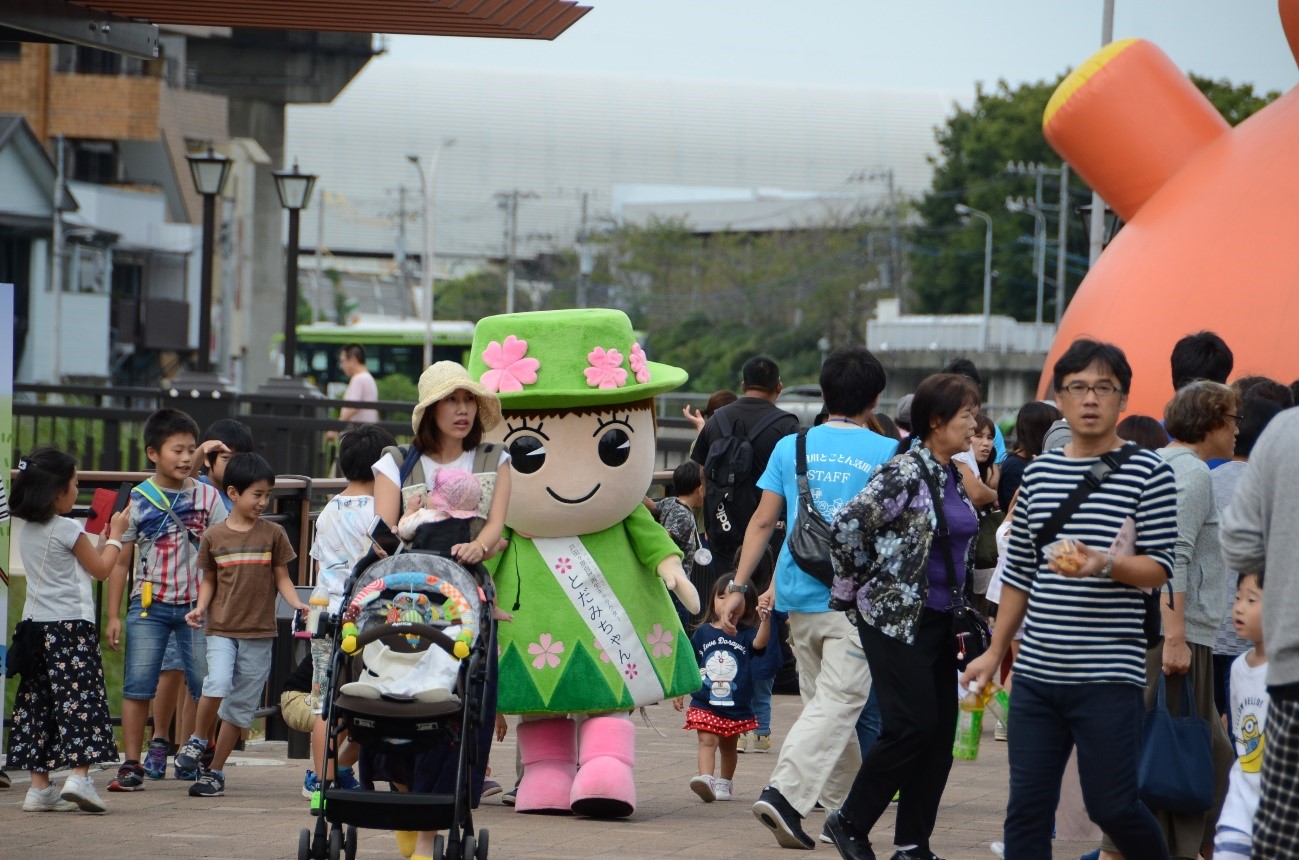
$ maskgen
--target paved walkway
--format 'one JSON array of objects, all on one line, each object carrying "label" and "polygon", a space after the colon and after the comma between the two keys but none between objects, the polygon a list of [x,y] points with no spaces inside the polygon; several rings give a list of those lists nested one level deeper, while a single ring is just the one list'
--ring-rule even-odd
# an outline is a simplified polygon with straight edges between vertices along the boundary
[{"label": "paved walkway", "polygon": [[[314,823],[299,792],[306,761],[286,760],[284,743],[252,743],[227,773],[227,796],[213,799],[188,798],[186,784],[167,779],[134,794],[108,794],[105,790],[111,771],[99,772],[95,781],[111,808],[107,816],[92,816],[81,813],[22,813],[20,807],[27,785],[25,774],[16,774],[13,790],[0,793],[0,856],[52,860],[92,856],[152,858],[295,858],[298,829]],[[749,809],[774,765],[775,753],[741,755],[736,777],[737,801],[704,805],[685,786],[695,771],[695,735],[679,730],[680,716],[665,705],[648,709],[666,740],[638,721],[638,809],[630,819],[613,822],[519,815],[492,797],[475,813],[476,826],[489,829],[492,858],[581,858],[585,860],[687,857],[702,860],[795,860],[806,855],[778,848],[769,833],[753,817]],[[1006,744],[995,743],[988,731],[977,762],[955,762],[931,848],[947,860],[991,860],[988,843],[999,838],[1006,794]],[[359,831],[359,858],[400,858],[389,832]],[[797,697],[776,696],[774,711],[777,743],[799,711]],[[492,752],[499,771],[512,776],[514,741],[513,733]],[[892,812],[873,831],[877,847],[891,842]],[[1079,843],[1058,843],[1056,858],[1074,858],[1092,846]],[[815,811],[804,823],[814,837],[821,830],[823,815]],[[838,857],[832,846],[818,845],[816,858]]]}]

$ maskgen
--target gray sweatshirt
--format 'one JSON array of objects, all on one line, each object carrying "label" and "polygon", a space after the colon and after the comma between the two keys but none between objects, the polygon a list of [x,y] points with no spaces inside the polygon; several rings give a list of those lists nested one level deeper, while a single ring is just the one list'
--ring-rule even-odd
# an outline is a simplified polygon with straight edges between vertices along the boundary
[{"label": "gray sweatshirt", "polygon": [[1175,593],[1184,593],[1186,639],[1188,643],[1212,647],[1225,611],[1224,586],[1226,574],[1219,543],[1219,518],[1209,469],[1193,450],[1183,447],[1166,447],[1156,451],[1173,469],[1177,486],[1178,534],[1175,546],[1172,588]]},{"label": "gray sweatshirt", "polygon": [[1299,608],[1299,462],[1294,445],[1299,438],[1299,408],[1284,411],[1271,421],[1252,451],[1248,467],[1238,483],[1231,503],[1223,515],[1222,550],[1226,563],[1239,571],[1266,571],[1263,602],[1264,636],[1268,658],[1267,681],[1269,686],[1299,684]]}]

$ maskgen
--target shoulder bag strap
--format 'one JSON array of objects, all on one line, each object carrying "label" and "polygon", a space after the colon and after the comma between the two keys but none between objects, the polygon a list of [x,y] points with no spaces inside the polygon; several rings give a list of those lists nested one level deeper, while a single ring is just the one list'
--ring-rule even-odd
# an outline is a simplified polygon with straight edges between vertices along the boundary
[{"label": "shoulder bag strap", "polygon": [[817,514],[812,502],[808,480],[806,474],[807,470],[806,457],[806,443],[807,429],[802,429],[797,433],[796,442],[796,479],[800,506],[810,514]]},{"label": "shoulder bag strap", "polygon": [[922,455],[912,452],[920,467],[923,478],[929,489],[937,524],[934,541],[942,544],[943,554],[942,558],[946,570],[948,587],[952,595],[953,606],[964,606],[964,597],[957,583],[949,531],[944,510],[944,504],[936,481]]},{"label": "shoulder bag strap", "polygon": [[753,430],[748,433],[747,437],[750,443],[755,442],[759,435],[778,420],[784,417],[787,413],[773,406],[767,415],[756,424]]},{"label": "shoulder bag strap", "polygon": [[1035,537],[1034,541],[1039,554],[1046,545],[1054,540],[1061,529],[1076,512],[1093,491],[1101,486],[1111,472],[1120,468],[1140,450],[1139,446],[1129,443],[1119,450],[1110,452],[1102,456],[1068,496],[1060,504]]}]

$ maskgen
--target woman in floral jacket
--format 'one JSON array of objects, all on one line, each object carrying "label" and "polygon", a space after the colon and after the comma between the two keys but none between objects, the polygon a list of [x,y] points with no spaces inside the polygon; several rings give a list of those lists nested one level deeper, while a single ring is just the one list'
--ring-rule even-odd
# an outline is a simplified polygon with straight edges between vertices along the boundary
[{"label": "woman in floral jacket", "polygon": [[[951,609],[958,598],[949,586],[949,563],[961,590],[970,595],[977,517],[954,468],[951,456],[969,449],[980,401],[978,387],[965,377],[942,373],[926,378],[915,392],[911,411],[913,433],[920,444],[883,465],[862,492],[840,510],[835,519],[832,553],[836,574],[831,593],[831,608],[847,612],[858,628],[882,713],[883,730],[865,758],[843,808],[827,817],[826,828],[845,859],[873,858],[868,833],[899,791],[893,860],[935,859],[928,846],[951,765],[957,710],[955,683],[957,668],[951,634]],[[941,505],[949,534],[946,540],[938,538],[935,505]]]}]

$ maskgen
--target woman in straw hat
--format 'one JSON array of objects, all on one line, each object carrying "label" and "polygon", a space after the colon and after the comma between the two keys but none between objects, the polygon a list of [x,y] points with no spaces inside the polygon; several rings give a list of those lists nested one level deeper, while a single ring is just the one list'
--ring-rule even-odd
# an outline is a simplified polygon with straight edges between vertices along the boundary
[{"label": "woman in straw hat", "polygon": [[[407,449],[389,448],[374,466],[376,512],[395,532],[402,512],[402,489],[421,484],[433,488],[439,471],[453,469],[475,474],[482,485],[483,506],[489,505],[485,523],[476,537],[450,547],[450,555],[464,566],[476,565],[492,555],[502,535],[510,491],[509,454],[503,446],[482,443],[483,435],[502,421],[499,398],[470,378],[464,367],[450,360],[433,364],[422,373],[418,386],[419,400],[412,413],[413,442]],[[366,774],[372,779],[388,779],[414,792],[450,794],[455,790],[457,757],[454,749],[446,748],[413,757],[367,756]],[[489,670],[485,699],[488,709],[478,735],[479,762],[486,763],[494,728],[496,697],[496,672]],[[420,860],[431,857],[435,831],[398,831],[397,839],[402,855]],[[471,786],[472,805],[477,806],[481,796],[484,771],[475,766]],[[417,529],[411,545],[421,547],[420,530],[438,527],[432,522]]]}]

